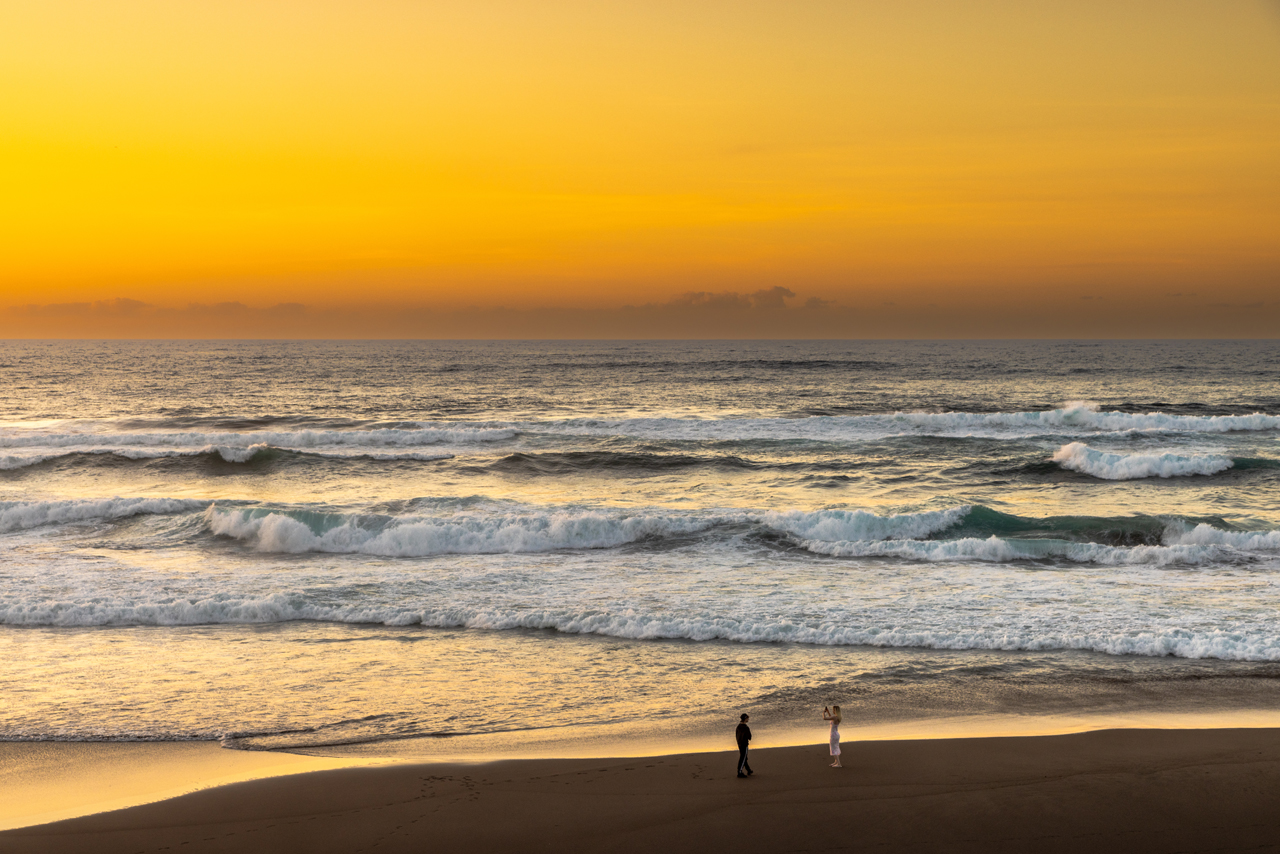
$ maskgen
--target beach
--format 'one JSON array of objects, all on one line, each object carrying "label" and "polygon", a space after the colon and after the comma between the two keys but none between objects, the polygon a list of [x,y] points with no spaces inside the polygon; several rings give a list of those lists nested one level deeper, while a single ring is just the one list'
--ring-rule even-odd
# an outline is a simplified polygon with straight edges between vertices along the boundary
[{"label": "beach", "polygon": [[323,852],[456,850],[461,851],[703,851],[726,847],[739,851],[1063,851],[1176,852],[1280,849],[1280,816],[1274,808],[1276,778],[1280,773],[1280,729],[1147,730],[1131,729],[1042,736],[860,742],[845,744],[845,769],[828,768],[825,745],[768,748],[753,752],[754,777],[734,778],[734,751],[609,759],[538,759],[464,763],[416,763],[326,770],[231,784],[132,808],[0,833],[0,851],[45,854],[64,852]]},{"label": "beach", "polygon": [[[1280,698],[1280,412],[1273,342],[224,342],[7,342],[11,382],[0,395],[0,843],[2,851],[331,850],[576,847],[947,850],[1201,850],[1262,845]],[[757,731],[756,778],[734,779],[732,729],[745,712]],[[839,772],[827,762],[821,708],[840,705],[849,751]]]},{"label": "beach", "polygon": [[1280,849],[1280,204],[1280,2],[1136,1],[1071,4],[762,0],[724,4],[586,0],[469,2],[9,0],[1,17],[0,262],[0,854],[635,852],[1206,852]]}]

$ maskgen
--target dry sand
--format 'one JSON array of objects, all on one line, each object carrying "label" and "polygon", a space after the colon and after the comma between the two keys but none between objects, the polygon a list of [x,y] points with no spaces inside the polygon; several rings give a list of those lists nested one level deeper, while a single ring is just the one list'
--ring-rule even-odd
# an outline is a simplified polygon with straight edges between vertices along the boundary
[{"label": "dry sand", "polygon": [[844,769],[831,769],[824,746],[764,749],[753,755],[754,778],[735,779],[732,751],[630,759],[533,759],[471,764],[409,764],[329,770],[228,785],[134,808],[0,833],[2,852],[333,852],[736,851],[1175,852],[1280,850],[1280,729],[1113,730],[1050,736],[848,743]]}]

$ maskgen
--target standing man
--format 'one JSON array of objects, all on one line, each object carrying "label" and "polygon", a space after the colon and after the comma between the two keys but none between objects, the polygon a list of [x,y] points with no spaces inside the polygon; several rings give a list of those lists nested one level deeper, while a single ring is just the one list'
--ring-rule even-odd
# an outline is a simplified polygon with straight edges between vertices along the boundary
[{"label": "standing man", "polygon": [[739,750],[739,758],[737,772],[738,778],[745,778],[753,773],[748,763],[748,749],[752,734],[748,725],[749,715],[745,713],[741,715],[740,722],[736,729],[736,738]]}]

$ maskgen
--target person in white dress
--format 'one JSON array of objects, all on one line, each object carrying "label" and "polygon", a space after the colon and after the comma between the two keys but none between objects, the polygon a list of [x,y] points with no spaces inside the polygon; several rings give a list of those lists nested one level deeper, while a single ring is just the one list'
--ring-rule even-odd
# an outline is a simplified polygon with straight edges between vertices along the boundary
[{"label": "person in white dress", "polygon": [[841,719],[840,705],[835,705],[830,708],[824,707],[823,714],[823,719],[831,722],[830,735],[830,753],[834,760],[830,767],[842,767],[840,753],[841,755],[839,726]]}]

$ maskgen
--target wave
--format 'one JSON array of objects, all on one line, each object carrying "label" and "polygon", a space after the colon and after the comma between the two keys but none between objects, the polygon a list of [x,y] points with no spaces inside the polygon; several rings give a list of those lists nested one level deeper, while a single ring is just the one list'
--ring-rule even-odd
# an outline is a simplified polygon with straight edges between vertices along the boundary
[{"label": "wave", "polygon": [[327,430],[212,432],[177,431],[173,432],[69,433],[21,432],[0,432],[0,448],[100,450],[173,448],[187,450],[210,448],[247,449],[258,445],[293,450],[344,448],[393,448],[432,445],[464,445],[507,441],[516,437],[516,430],[509,427],[488,427],[453,424],[445,426],[418,426],[406,429],[390,428],[367,430]]},{"label": "wave", "polygon": [[1060,448],[1051,458],[1062,467],[1106,480],[1127,480],[1154,477],[1166,478],[1195,475],[1213,475],[1233,467],[1236,463],[1232,458],[1219,455],[1180,455],[1171,453],[1153,454],[1117,454],[1100,451],[1078,442],[1073,442]]},{"label": "wave", "polygon": [[174,514],[204,509],[209,506],[209,502],[182,499],[162,498],[111,498],[94,500],[12,501],[0,501],[0,533],[6,533],[49,525],[118,519],[142,515]]},{"label": "wave", "polygon": [[1057,625],[1024,625],[1017,628],[916,628],[897,625],[861,625],[819,620],[759,619],[604,610],[572,607],[532,609],[374,605],[340,606],[315,602],[302,594],[277,592],[254,598],[220,594],[200,598],[135,601],[119,598],[96,601],[48,601],[26,605],[0,604],[0,624],[19,626],[175,626],[209,624],[257,624],[302,621],[493,630],[533,629],[641,640],[678,639],[701,641],[723,640],[744,643],[794,643],[814,645],[1046,651],[1051,650],[1081,650],[1118,654],[1249,661],[1280,661],[1280,636],[1260,631],[1255,635],[1213,630],[1170,629],[1129,632],[1120,629],[1076,631]]},{"label": "wave", "polygon": [[1222,433],[1280,430],[1280,416],[1258,413],[1243,415],[1176,415],[1158,412],[1142,414],[1100,410],[1092,403],[1072,403],[1053,410],[1025,412],[903,412],[869,415],[820,415],[792,418],[699,419],[689,418],[579,419],[512,424],[519,432],[599,436],[626,436],[651,440],[700,441],[799,440],[831,442],[910,436],[1017,438],[1023,437],[1112,433]]},{"label": "wave", "polygon": [[860,541],[833,542],[804,541],[802,546],[813,553],[845,558],[854,557],[899,558],[920,561],[974,561],[1004,563],[1023,561],[1064,560],[1073,562],[1122,566],[1145,565],[1149,566],[1198,565],[1238,561],[1242,550],[1223,544],[1152,546],[1116,546],[1094,543],[1082,543],[1063,540],[1007,538],[992,536],[985,539],[968,538],[942,541],[898,540],[876,542]]},{"label": "wave", "polygon": [[420,557],[444,554],[533,553],[567,549],[606,549],[637,541],[697,533],[715,523],[714,519],[675,513],[645,513],[627,514],[585,510],[568,510],[537,513],[459,514],[445,518],[423,517],[400,518],[372,515],[321,514],[307,511],[279,511],[260,508],[225,510],[210,506],[205,518],[212,533],[251,542],[262,551],[292,553],[317,552],[366,554],[395,557]]},{"label": "wave", "polygon": [[183,450],[156,448],[88,448],[65,452],[27,455],[0,455],[0,470],[11,470],[24,468],[55,460],[63,460],[84,456],[92,458],[99,457],[108,457],[131,460],[147,460],[171,458],[195,458],[200,457],[217,458],[230,463],[246,463],[269,456],[274,449],[265,444],[256,444],[243,447],[211,446]]},{"label": "wave", "polygon": [[1280,530],[1239,530],[1223,519],[1155,516],[1097,517],[1073,516],[1021,517],[978,505],[962,505],[938,510],[882,515],[863,510],[767,511],[555,507],[426,500],[409,502],[391,512],[349,513],[317,508],[211,503],[184,498],[114,498],[94,500],[0,502],[0,534],[43,526],[161,514],[192,514],[195,535],[230,538],[261,552],[354,554],[406,558],[459,554],[512,554],[617,548],[635,545],[664,548],[693,539],[751,540],[755,545],[837,558],[895,558],[916,561],[1054,561],[1111,565],[1198,565],[1247,561],[1280,552]]},{"label": "wave", "polygon": [[1026,518],[971,505],[926,512],[881,515],[861,510],[834,509],[781,512],[735,512],[561,508],[458,512],[447,516],[324,513],[311,510],[259,507],[225,509],[210,505],[204,519],[211,534],[239,540],[262,552],[363,554],[392,557],[425,557],[450,554],[536,553],[562,550],[607,549],[642,543],[659,544],[695,537],[757,537],[766,544],[837,558],[897,558],[925,562],[948,561],[1014,562],[1051,560],[1109,565],[1200,565],[1246,561],[1280,550],[1280,531],[1235,531],[1224,521],[1147,516]]},{"label": "wave", "polygon": [[1051,561],[1119,566],[1207,565],[1248,561],[1280,552],[1280,530],[1237,531],[1220,518],[1209,521],[1176,517],[1138,516],[1118,517],[1063,516],[1034,518],[1006,514],[981,506],[972,506],[952,524],[925,537],[888,537],[874,541],[863,538],[818,537],[801,540],[801,547],[816,554],[842,558],[893,558],[927,562],[966,561],[1005,563],[1028,561]]},{"label": "wave", "polygon": [[[615,437],[622,436],[653,441],[698,442],[803,441],[840,442],[908,436],[1015,438],[1113,433],[1219,433],[1280,430],[1280,416],[1260,412],[1232,415],[1195,415],[1102,411],[1090,403],[1072,403],[1053,410],[1020,412],[904,412],[856,415],[817,415],[799,417],[702,419],[662,417],[619,419],[578,418],[521,422],[416,422],[372,429],[330,429],[218,431],[56,432],[29,429],[0,431],[0,450],[28,452],[0,457],[0,466],[14,467],[69,452],[161,455],[166,450],[198,454],[212,448],[229,461],[238,461],[237,454],[257,446],[293,451],[378,453],[432,445],[467,446],[509,442],[523,435]],[[560,462],[571,467],[573,460],[566,454]]]},{"label": "wave", "polygon": [[569,549],[614,548],[633,543],[686,537],[717,529],[735,532],[753,527],[762,532],[797,538],[856,538],[864,540],[924,536],[949,528],[970,511],[968,506],[922,513],[882,516],[864,511],[830,510],[781,513],[693,513],[678,511],[627,511],[566,508],[562,510],[458,514],[445,517],[328,514],[313,511],[260,508],[222,509],[211,505],[204,516],[211,533],[248,542],[261,551],[289,553],[319,552],[364,554],[394,557],[422,557],[445,554],[535,553]]},{"label": "wave", "polygon": [[[284,729],[269,726],[256,729],[229,729],[219,726],[184,728],[176,731],[172,729],[72,729],[61,727],[52,730],[6,731],[0,734],[0,741],[9,742],[138,743],[161,742],[217,741],[224,748],[250,750],[266,750],[285,747],[319,746],[314,739],[302,739],[297,736],[320,734],[327,736],[320,744],[327,746],[349,743],[357,739],[347,738],[335,739],[332,735],[335,731],[339,733],[391,717],[383,712],[352,719],[333,721],[315,725]],[[387,733],[377,732],[373,738],[359,740],[383,740],[389,737]],[[289,739],[283,744],[278,743],[283,739]]]},{"label": "wave", "polygon": [[876,541],[895,539],[917,539],[940,533],[954,527],[970,514],[974,508],[966,504],[943,510],[883,516],[860,510],[849,511],[836,509],[805,512],[769,513],[761,517],[764,522],[774,528],[806,541],[845,541],[849,540]]},{"label": "wave", "polygon": [[411,461],[438,461],[452,458],[454,454],[413,451],[378,451],[355,449],[348,451],[299,450],[259,443],[246,446],[209,446],[185,449],[163,448],[88,448],[52,453],[17,455],[0,455],[0,470],[17,470],[56,461],[72,461],[80,458],[142,461],[165,460],[207,460],[238,464],[254,463],[289,456],[336,460]]},{"label": "wave", "polygon": [[741,360],[725,359],[693,359],[687,360],[643,359],[595,361],[589,363],[548,361],[542,364],[543,370],[621,369],[626,370],[666,370],[686,374],[692,370],[725,370],[737,372],[754,369],[794,371],[801,370],[889,370],[899,367],[898,363],[874,360],[826,358],[808,359],[778,359],[746,358]]},{"label": "wave", "polygon": [[1222,547],[1251,552],[1280,550],[1280,530],[1258,531],[1234,531],[1224,530],[1202,523],[1190,529],[1181,531],[1171,530],[1166,536],[1166,541],[1176,546]]},{"label": "wave", "polygon": [[581,452],[517,453],[508,455],[486,465],[470,467],[475,470],[500,472],[506,474],[535,475],[539,476],[573,474],[584,472],[604,472],[657,473],[696,468],[713,468],[733,470],[750,470],[769,467],[737,456],[699,456],[683,454],[665,454],[594,451]]}]

